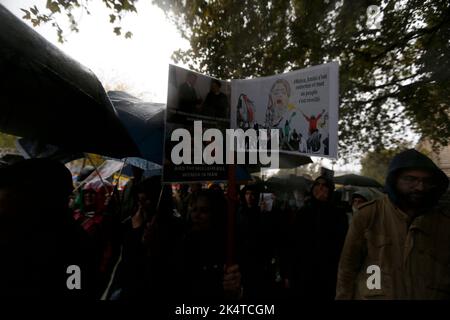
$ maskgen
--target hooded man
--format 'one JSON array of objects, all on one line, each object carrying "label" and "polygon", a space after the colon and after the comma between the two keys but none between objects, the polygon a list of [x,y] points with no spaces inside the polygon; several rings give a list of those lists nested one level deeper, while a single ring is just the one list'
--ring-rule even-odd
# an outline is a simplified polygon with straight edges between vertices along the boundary
[{"label": "hooded man", "polygon": [[438,201],[447,189],[449,182],[448,177],[427,157],[416,150],[410,149],[395,156],[390,165],[386,181],[387,194],[383,198],[371,201],[361,206],[353,218],[341,257],[338,276],[337,299],[450,299],[450,211],[438,205]]},{"label": "hooded man", "polygon": [[292,227],[289,244],[290,248],[286,265],[288,269],[286,273],[293,298],[318,299],[333,300],[335,294],[337,273],[339,258],[348,228],[347,218],[344,210],[338,207],[333,201],[334,182],[327,176],[323,175],[314,180],[311,190],[311,197],[300,210],[297,214]]},{"label": "hooded man", "polygon": [[352,195],[351,205],[354,212],[356,212],[361,205],[372,200],[373,197],[372,196],[369,190],[359,190],[355,192]]},{"label": "hooded man", "polygon": [[349,226],[351,223],[351,219],[352,221],[353,214],[357,212],[359,207],[368,202],[374,199],[374,197],[370,191],[365,189],[364,189],[356,191],[352,194],[350,203],[349,203],[351,211],[347,211],[347,215]]}]

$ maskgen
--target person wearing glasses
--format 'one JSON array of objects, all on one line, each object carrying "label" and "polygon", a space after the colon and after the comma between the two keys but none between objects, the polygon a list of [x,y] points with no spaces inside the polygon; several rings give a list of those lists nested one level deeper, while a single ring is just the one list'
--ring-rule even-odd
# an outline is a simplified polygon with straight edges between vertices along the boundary
[{"label": "person wearing glasses", "polygon": [[386,181],[386,194],[383,198],[371,201],[361,206],[353,218],[342,252],[339,267],[336,299],[387,299],[391,300],[440,299],[450,299],[450,210],[439,200],[448,188],[449,178],[429,158],[414,149],[410,149],[396,155],[390,164]]}]

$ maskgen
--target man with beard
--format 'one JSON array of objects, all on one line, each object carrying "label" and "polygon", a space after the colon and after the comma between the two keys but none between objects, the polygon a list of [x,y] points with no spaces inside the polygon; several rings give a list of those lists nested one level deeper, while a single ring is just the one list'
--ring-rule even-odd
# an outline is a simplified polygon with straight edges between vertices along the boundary
[{"label": "man with beard", "polygon": [[450,211],[437,202],[447,189],[449,182],[448,178],[429,158],[415,150],[411,149],[397,155],[391,162],[386,180],[387,196],[367,203],[359,208],[359,212],[355,214],[346,239],[339,266],[337,293],[337,299],[450,299]]}]

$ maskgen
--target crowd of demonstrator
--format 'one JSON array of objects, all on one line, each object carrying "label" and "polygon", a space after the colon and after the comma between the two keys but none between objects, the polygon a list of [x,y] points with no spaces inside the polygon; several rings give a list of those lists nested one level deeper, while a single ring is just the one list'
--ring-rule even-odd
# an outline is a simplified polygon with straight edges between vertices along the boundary
[{"label": "crowd of demonstrator", "polygon": [[[349,204],[337,198],[333,179],[325,175],[316,178],[307,192],[298,197],[294,189],[291,198],[275,195],[270,204],[263,200],[267,192],[261,184],[246,185],[240,189],[238,203],[234,206],[235,224],[230,226],[227,220],[229,202],[223,185],[162,185],[160,176],[144,178],[138,169],[124,190],[120,192],[108,184],[95,188],[86,184],[74,192],[71,174],[63,164],[45,159],[25,160],[0,169],[0,249],[2,256],[0,267],[0,296],[12,297],[101,299],[130,301],[145,300],[155,304],[166,301],[200,302],[213,301],[269,301],[307,299],[331,300],[336,299],[450,299],[450,213],[448,207],[440,205],[439,200],[448,188],[449,178],[428,158],[415,150],[408,150],[397,155],[392,162],[386,179],[385,194],[376,200],[363,191],[354,193]],[[381,286],[369,287],[367,268],[373,265],[379,266],[381,273]],[[78,266],[78,275],[68,266]]]}]

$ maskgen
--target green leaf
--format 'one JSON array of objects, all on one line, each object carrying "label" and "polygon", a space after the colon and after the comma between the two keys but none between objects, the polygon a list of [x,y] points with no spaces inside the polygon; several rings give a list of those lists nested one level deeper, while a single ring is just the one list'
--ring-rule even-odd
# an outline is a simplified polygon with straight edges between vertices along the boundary
[{"label": "green leaf", "polygon": [[31,18],[30,12],[27,10],[21,8],[20,10],[24,12],[25,14],[22,18],[26,20],[30,20]]},{"label": "green leaf", "polygon": [[37,7],[35,6],[31,7],[30,8],[31,13],[35,14],[33,15],[38,15],[39,11]]},{"label": "green leaf", "polygon": [[47,3],[46,7],[52,12],[50,13],[58,13],[56,12],[60,13],[61,12],[59,4],[55,1],[48,0]]}]

